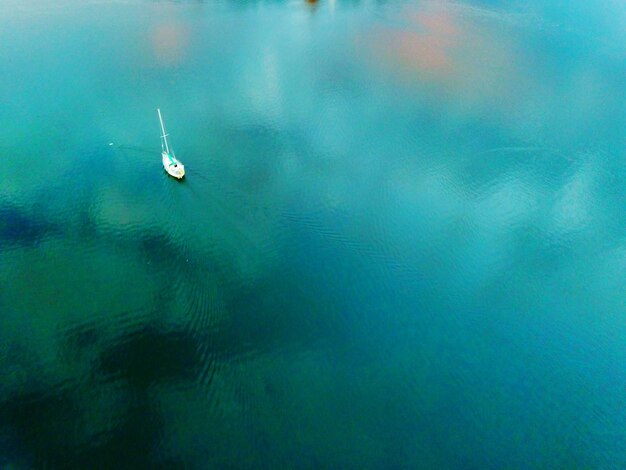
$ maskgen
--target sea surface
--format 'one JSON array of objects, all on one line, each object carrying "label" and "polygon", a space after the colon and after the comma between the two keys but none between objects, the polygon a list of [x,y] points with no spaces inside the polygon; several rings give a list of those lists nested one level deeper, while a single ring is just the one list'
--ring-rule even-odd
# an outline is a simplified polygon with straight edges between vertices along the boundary
[{"label": "sea surface", "polygon": [[[626,469],[626,3],[622,0],[283,1],[1,0],[0,5],[0,469],[68,468],[589,469]],[[161,109],[173,148],[188,170],[182,183],[165,175],[161,162],[157,106]]]}]

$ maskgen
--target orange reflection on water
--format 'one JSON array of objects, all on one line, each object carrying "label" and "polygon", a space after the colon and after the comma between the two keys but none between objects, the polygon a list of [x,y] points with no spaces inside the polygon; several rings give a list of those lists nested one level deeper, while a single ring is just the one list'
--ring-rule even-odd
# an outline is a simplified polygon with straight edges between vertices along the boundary
[{"label": "orange reflection on water", "polygon": [[510,111],[511,107],[535,94],[538,81],[534,78],[536,66],[520,53],[520,47],[515,44],[516,36],[502,26],[509,24],[511,17],[502,18],[494,11],[444,2],[435,2],[422,6],[412,6],[396,12],[390,18],[391,22],[378,27],[374,32],[370,32],[366,43],[375,60],[374,66],[378,69],[408,83],[420,82],[432,86],[450,98],[455,105],[469,108]]},{"label": "orange reflection on water", "polygon": [[179,64],[183,59],[185,54],[185,50],[188,44],[188,34],[185,28],[179,24],[170,23],[158,25],[152,30],[151,41],[153,50],[157,60],[162,65],[169,66]]},{"label": "orange reflection on water", "polygon": [[383,47],[383,55],[405,68],[410,72],[422,72],[432,75],[442,76],[449,75],[454,69],[454,52],[462,37],[462,31],[449,11],[442,10],[440,11],[422,11],[409,13],[405,18],[412,25],[410,29],[388,30],[382,31],[380,43]]}]

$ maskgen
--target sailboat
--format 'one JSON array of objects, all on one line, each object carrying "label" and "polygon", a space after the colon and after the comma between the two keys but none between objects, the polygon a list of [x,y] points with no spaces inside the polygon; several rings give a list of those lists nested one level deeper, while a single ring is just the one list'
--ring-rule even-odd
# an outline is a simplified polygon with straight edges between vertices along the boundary
[{"label": "sailboat", "polygon": [[161,114],[160,109],[157,109],[162,131],[161,139],[162,153],[162,161],[164,168],[167,173],[175,178],[180,179],[184,178],[185,172],[184,165],[178,160],[176,158],[174,154],[170,149],[167,139],[167,135],[165,131],[163,120]]}]

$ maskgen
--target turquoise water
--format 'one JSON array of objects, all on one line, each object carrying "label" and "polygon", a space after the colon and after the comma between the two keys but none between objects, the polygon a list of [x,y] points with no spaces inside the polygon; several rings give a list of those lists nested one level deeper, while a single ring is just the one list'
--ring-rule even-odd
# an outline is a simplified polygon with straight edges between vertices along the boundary
[{"label": "turquoise water", "polygon": [[[0,462],[2,468],[550,468],[624,468],[626,431],[626,11],[623,1],[323,1],[4,1],[0,5]],[[157,107],[161,108],[177,156],[187,167],[186,181],[168,179],[161,165]]]}]

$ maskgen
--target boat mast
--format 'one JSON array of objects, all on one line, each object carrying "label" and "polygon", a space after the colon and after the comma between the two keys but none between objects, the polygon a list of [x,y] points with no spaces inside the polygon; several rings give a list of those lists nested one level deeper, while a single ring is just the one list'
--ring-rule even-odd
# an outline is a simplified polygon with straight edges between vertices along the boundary
[{"label": "boat mast", "polygon": [[168,144],[167,139],[166,140],[167,135],[165,131],[164,125],[160,110],[161,109],[157,108],[158,113],[161,127],[162,129],[162,136],[161,136],[163,139],[165,144],[165,148],[168,154],[170,153]]}]

